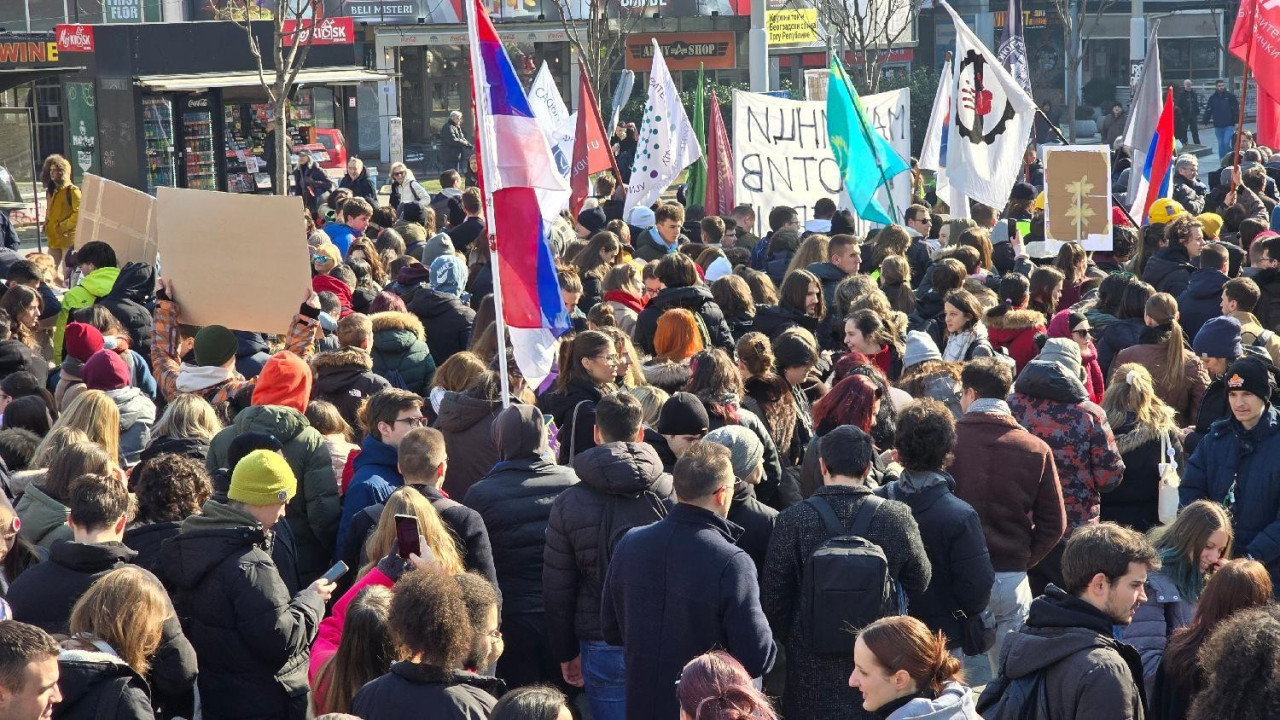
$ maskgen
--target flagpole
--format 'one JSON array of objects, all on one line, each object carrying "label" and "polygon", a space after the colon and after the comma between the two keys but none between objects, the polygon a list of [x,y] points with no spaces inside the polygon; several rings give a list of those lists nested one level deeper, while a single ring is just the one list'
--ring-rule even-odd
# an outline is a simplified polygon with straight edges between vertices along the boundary
[{"label": "flagpole", "polygon": [[881,186],[884,187],[890,208],[890,216],[895,222],[899,219],[893,199],[892,190],[889,179],[885,174],[883,164],[880,160],[873,137],[867,124],[865,114],[862,110],[861,99],[857,94],[850,81],[847,70],[842,60],[838,59],[841,70],[841,79],[850,95],[851,99],[856,98],[859,112],[859,124],[863,132],[864,138],[872,152],[877,155],[877,168],[882,180]]},{"label": "flagpole", "polygon": [[[1035,111],[1038,116],[1042,118],[1061,144],[1065,146],[1070,144],[1062,132],[1043,112],[1038,106]],[[1135,220],[1123,203],[1112,193],[1111,199],[1114,206],[1119,208],[1135,229],[1142,227]]]}]

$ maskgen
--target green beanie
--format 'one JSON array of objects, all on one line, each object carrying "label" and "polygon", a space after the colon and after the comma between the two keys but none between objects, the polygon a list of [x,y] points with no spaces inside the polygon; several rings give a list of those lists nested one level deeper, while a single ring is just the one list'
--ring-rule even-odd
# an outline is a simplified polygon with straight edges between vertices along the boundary
[{"label": "green beanie", "polygon": [[232,331],[222,325],[211,325],[203,328],[196,334],[194,344],[195,364],[199,366],[221,366],[234,357],[238,346],[238,341]]},{"label": "green beanie", "polygon": [[287,462],[279,453],[268,450],[256,450],[243,457],[236,465],[233,471],[229,490],[227,494],[228,499],[252,506],[267,506],[289,501],[295,495],[297,487],[296,477]]}]

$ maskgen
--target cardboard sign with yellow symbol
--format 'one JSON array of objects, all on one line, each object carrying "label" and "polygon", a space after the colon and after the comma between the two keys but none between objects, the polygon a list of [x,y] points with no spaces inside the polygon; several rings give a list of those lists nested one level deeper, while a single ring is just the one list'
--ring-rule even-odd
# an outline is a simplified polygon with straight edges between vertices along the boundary
[{"label": "cardboard sign with yellow symbol", "polygon": [[1045,200],[1045,239],[1055,253],[1062,243],[1073,241],[1081,243],[1088,251],[1110,251],[1112,247],[1112,232],[1110,158],[1106,146],[1048,146],[1044,148]]}]

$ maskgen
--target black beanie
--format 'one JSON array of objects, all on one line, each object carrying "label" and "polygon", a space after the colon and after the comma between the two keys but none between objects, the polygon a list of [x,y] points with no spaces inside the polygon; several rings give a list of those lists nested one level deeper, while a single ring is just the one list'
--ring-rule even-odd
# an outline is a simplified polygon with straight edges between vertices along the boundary
[{"label": "black beanie", "polygon": [[1233,363],[1228,369],[1225,375],[1226,381],[1226,387],[1228,391],[1243,390],[1256,396],[1268,403],[1271,395],[1270,372],[1262,360],[1252,357],[1245,357]]},{"label": "black beanie", "polygon": [[700,399],[691,393],[677,392],[668,399],[661,409],[656,430],[663,435],[703,435],[708,432],[709,420],[708,414]]}]

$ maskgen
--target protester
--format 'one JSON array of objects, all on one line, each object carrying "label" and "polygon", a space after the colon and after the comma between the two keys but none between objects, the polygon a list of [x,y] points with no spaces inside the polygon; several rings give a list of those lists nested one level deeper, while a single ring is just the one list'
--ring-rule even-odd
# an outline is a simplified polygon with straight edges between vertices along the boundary
[{"label": "protester", "polygon": [[1222,314],[1221,308],[1223,287],[1228,281],[1228,255],[1225,245],[1218,243],[1212,243],[1205,246],[1200,255],[1200,268],[1192,273],[1188,286],[1177,298],[1181,322],[1187,336],[1194,338],[1206,321]]},{"label": "protester", "polygon": [[[388,619],[392,593],[387,588],[377,585],[362,587],[351,601],[340,608],[335,604],[334,616],[340,613],[343,620],[340,642],[334,652],[313,671],[311,682],[312,698],[311,702],[312,712],[318,716],[326,712],[346,712],[350,710],[351,700],[363,685],[380,677],[401,655],[393,643]],[[312,654],[319,654],[319,644],[323,640],[318,640]],[[311,665],[317,667],[314,656]]]},{"label": "protester", "polygon": [[613,390],[612,384],[616,379],[616,368],[620,360],[615,348],[607,335],[598,331],[587,331],[577,335],[561,349],[559,373],[553,391],[542,394],[537,405],[552,417],[559,428],[557,439],[559,443],[558,461],[566,464],[571,462],[577,453],[589,449],[594,443],[590,429],[594,424],[595,405],[607,394]]},{"label": "protester", "polygon": [[[360,452],[352,461],[353,473],[343,499],[342,510],[337,536],[340,540],[347,537],[347,530],[354,515],[369,506],[384,502],[394,489],[404,483],[397,462],[397,447],[407,433],[425,424],[420,397],[406,390],[386,389],[371,397],[360,410],[361,426],[367,428],[367,433],[361,443]],[[338,543],[338,554],[342,554],[342,542]]]},{"label": "protester", "polygon": [[[68,322],[71,311],[91,306],[110,292],[116,281],[119,274],[118,262],[115,250],[105,242],[91,240],[76,250],[75,260],[82,275],[80,283],[69,290],[62,298],[62,308],[56,321],[53,341],[54,361],[59,363],[64,353],[63,342],[65,327]],[[73,228],[70,235],[74,236]]]},{"label": "protester", "polygon": [[122,357],[109,349],[96,352],[84,365],[82,373],[87,391],[102,391],[117,408],[120,460],[127,468],[136,465],[144,448],[150,443],[151,428],[156,418],[156,406],[137,387],[131,387],[128,369]]},{"label": "protester", "polygon": [[698,284],[697,267],[689,257],[678,253],[670,253],[659,260],[655,273],[662,287],[638,315],[634,338],[637,349],[649,354],[654,351],[653,342],[659,317],[669,308],[680,307],[691,311],[700,318],[708,333],[710,345],[729,350],[732,345],[732,336],[723,313],[706,287]]},{"label": "protester", "polygon": [[[98,444],[89,440],[82,431],[74,437],[64,437],[58,442],[63,446],[53,453],[44,477],[28,485],[16,507],[16,513],[21,520],[20,535],[35,546],[49,549],[58,541],[71,539],[74,533],[66,523],[69,513],[70,487],[75,480],[87,474],[102,475],[111,474],[116,468],[114,459]],[[54,429],[44,442],[53,445],[52,439],[59,433]]]},{"label": "protester", "polygon": [[1135,363],[1127,363],[1116,368],[1115,375],[1102,403],[1124,463],[1123,478],[1120,484],[1102,497],[1100,519],[1118,523],[1144,532],[1160,524],[1158,501],[1161,483],[1166,467],[1181,465],[1182,451],[1179,428],[1175,422],[1173,410],[1158,397],[1151,375],[1145,367]]},{"label": "protester", "polygon": [[145,460],[133,469],[130,478],[130,489],[134,493],[136,505],[121,541],[137,554],[130,562],[153,572],[160,572],[161,547],[164,541],[179,534],[182,521],[196,513],[212,493],[212,483],[201,462],[187,457],[169,454],[161,454]]},{"label": "protester", "polygon": [[986,357],[994,355],[995,351],[988,338],[988,331],[982,321],[983,315],[982,308],[972,294],[962,289],[948,291],[944,298],[944,314],[945,344],[942,359],[949,362],[965,362],[976,357]]},{"label": "protester", "polygon": [[998,291],[999,304],[986,312],[983,321],[988,330],[988,337],[994,349],[1007,354],[1013,358],[1018,372],[1036,356],[1035,336],[1046,331],[1044,315],[1026,307],[1030,294],[1030,284],[1026,277],[1016,273],[1009,273],[1001,279]]},{"label": "protester", "polygon": [[0,621],[0,691],[1,711],[5,720],[46,720],[51,717],[56,704],[63,700],[59,687],[59,658],[61,649],[57,642],[43,630],[28,624],[6,619]]},{"label": "protester", "polygon": [[169,403],[160,417],[151,428],[151,441],[139,456],[140,463],[160,454],[172,454],[185,456],[203,463],[207,458],[209,446],[214,436],[224,428],[214,409],[206,400],[195,394],[182,394]]},{"label": "protester", "polygon": [[1175,421],[1181,427],[1194,423],[1199,414],[1200,405],[1210,380],[1199,358],[1187,351],[1185,335],[1179,322],[1178,302],[1168,293],[1157,293],[1148,300],[1144,311],[1147,328],[1139,337],[1137,344],[1121,351],[1115,356],[1114,365],[1134,363],[1151,369],[1157,394],[1175,413]]},{"label": "protester", "polygon": [[336,336],[340,345],[339,350],[318,353],[311,358],[310,363],[314,376],[310,400],[327,400],[335,405],[348,425],[357,426],[359,408],[368,398],[391,385],[386,378],[373,372],[374,363],[370,354],[374,340],[373,326],[368,316],[356,312],[339,320]]},{"label": "protester", "polygon": [[1276,651],[1280,644],[1280,615],[1273,605],[1244,610],[1223,621],[1201,650],[1199,656],[1204,673],[1204,689],[1194,697],[1187,717],[1192,720],[1203,720],[1224,716],[1251,720],[1268,717],[1276,700],[1275,686],[1269,683],[1252,681],[1260,672],[1267,673],[1277,665]]},{"label": "protester", "polygon": [[1092,341],[1092,327],[1088,318],[1083,314],[1063,309],[1051,318],[1047,331],[1047,337],[1069,339],[1080,346],[1081,362],[1085,370],[1084,383],[1091,402],[1101,404],[1106,385],[1097,357],[1097,350]]},{"label": "protester", "polygon": [[[471,486],[485,476],[498,460],[499,450],[491,428],[504,407],[499,375],[484,369],[462,392],[445,392],[441,398],[439,414],[433,426],[443,434],[450,462],[447,467],[443,489],[450,497],[464,497]],[[513,373],[509,379],[509,397],[518,397],[523,381]]]},{"label": "protester", "polygon": [[890,720],[908,720],[914,718],[961,720],[979,720],[971,690],[961,682],[962,663],[947,651],[948,637],[939,632],[935,633],[918,620],[910,617],[888,617],[875,622],[860,630],[853,652],[855,668],[848,682],[862,693],[862,708]]}]

